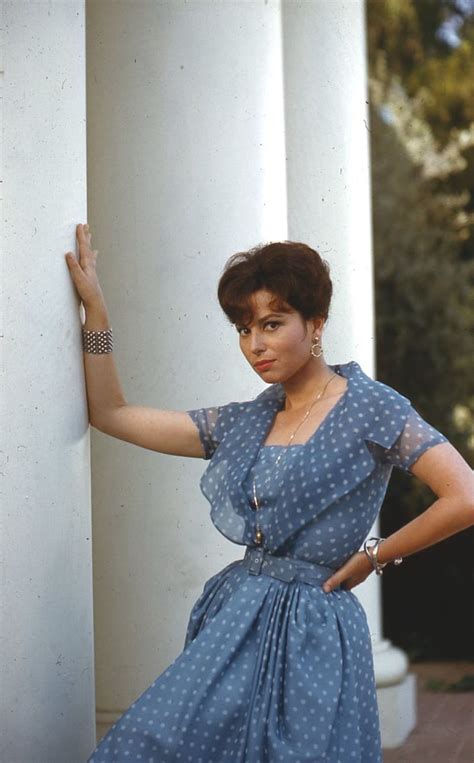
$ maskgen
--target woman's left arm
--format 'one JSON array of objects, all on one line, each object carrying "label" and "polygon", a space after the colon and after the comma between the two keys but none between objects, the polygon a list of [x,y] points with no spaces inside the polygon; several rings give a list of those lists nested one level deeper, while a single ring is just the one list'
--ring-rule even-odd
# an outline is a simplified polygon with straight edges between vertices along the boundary
[{"label": "woman's left arm", "polygon": [[410,471],[430,488],[438,497],[423,513],[391,535],[379,545],[378,558],[379,563],[390,562],[400,556],[405,557],[430,546],[474,524],[474,472],[458,451],[448,441],[430,448],[410,467]]},{"label": "woman's left arm", "polygon": [[[474,472],[458,451],[448,442],[443,442],[428,449],[411,466],[410,471],[430,488],[438,498],[420,515],[381,542],[379,546],[377,558],[379,563],[391,562],[398,557],[405,557],[431,546],[454,534],[474,524]],[[373,570],[371,563],[367,558],[364,551],[355,554],[327,580],[323,587],[326,592],[330,592],[335,586],[342,584],[342,588],[349,590],[363,581]]]}]

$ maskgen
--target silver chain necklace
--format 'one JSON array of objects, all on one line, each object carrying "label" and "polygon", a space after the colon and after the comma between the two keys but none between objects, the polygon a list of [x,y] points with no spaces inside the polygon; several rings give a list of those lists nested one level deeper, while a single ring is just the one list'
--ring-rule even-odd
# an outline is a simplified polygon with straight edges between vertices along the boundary
[{"label": "silver chain necklace", "polygon": [[[322,390],[318,394],[306,412],[304,416],[292,434],[287,444],[278,457],[274,465],[276,467],[292,442],[296,434],[302,425],[307,419],[316,402],[322,397],[332,379],[339,374],[334,373],[329,379]],[[255,539],[255,543],[259,545],[263,544],[264,537],[263,533],[258,524],[256,524]],[[255,478],[253,478],[253,494],[254,498],[253,502],[256,512],[261,507],[257,497],[256,490],[256,485]]]}]

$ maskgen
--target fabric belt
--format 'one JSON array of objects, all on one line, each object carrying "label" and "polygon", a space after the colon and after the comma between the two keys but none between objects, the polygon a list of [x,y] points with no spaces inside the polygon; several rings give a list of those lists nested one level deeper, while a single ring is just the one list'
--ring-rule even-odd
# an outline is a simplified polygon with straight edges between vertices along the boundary
[{"label": "fabric belt", "polygon": [[[286,582],[290,582],[295,580],[321,587],[325,580],[329,578],[336,570],[331,567],[303,560],[272,554],[262,548],[247,546],[245,555],[242,561],[244,567],[248,569],[248,573],[256,575],[264,574]],[[332,590],[338,590],[342,586],[338,585]]]}]

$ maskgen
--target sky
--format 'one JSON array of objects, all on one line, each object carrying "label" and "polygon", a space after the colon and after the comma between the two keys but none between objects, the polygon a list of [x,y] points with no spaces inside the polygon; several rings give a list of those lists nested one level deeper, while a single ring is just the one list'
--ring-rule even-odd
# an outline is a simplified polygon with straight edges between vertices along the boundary
[{"label": "sky", "polygon": [[463,25],[465,16],[474,14],[474,0],[456,0],[455,4],[460,13],[454,13],[438,28],[437,36],[452,47],[456,47],[460,44],[461,40],[458,34]]}]

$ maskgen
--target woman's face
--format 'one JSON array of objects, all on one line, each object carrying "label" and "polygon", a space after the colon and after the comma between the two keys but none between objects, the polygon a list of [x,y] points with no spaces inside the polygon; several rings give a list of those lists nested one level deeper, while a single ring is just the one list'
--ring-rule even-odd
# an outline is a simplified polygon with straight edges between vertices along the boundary
[{"label": "woman's face", "polygon": [[[315,360],[310,351],[313,337],[318,328],[317,336],[321,336],[321,330],[324,322],[322,318],[305,321],[300,313],[287,306],[288,312],[277,312],[269,305],[276,296],[263,288],[252,295],[253,316],[251,323],[245,326],[236,324],[236,328],[239,334],[240,347],[246,359],[258,374],[268,383],[284,382]],[[271,361],[265,365],[263,361]]]}]

